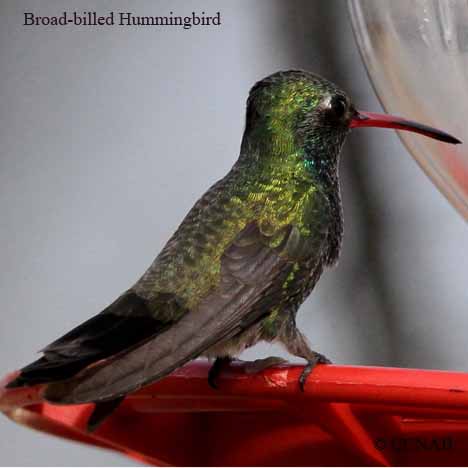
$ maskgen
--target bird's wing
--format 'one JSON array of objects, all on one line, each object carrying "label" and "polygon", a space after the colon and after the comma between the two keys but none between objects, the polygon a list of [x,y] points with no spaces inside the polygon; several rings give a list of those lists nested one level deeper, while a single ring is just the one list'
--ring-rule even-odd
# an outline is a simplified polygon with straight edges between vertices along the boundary
[{"label": "bird's wing", "polygon": [[281,292],[283,281],[289,273],[295,261],[307,254],[307,242],[296,227],[290,225],[268,235],[262,232],[256,223],[252,222],[245,227],[225,250],[221,258],[220,283],[201,301],[195,309],[185,314],[174,324],[158,335],[114,359],[91,366],[69,380],[48,385],[45,395],[50,401],[61,403],[78,403],[109,400],[131,392],[142,386],[165,376],[214,345],[237,334],[265,316],[269,305],[275,302],[277,294]]}]

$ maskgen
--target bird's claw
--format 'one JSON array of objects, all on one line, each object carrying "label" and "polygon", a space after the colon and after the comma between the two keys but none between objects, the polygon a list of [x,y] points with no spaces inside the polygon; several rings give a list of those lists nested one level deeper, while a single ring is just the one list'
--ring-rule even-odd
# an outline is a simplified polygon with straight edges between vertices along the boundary
[{"label": "bird's claw", "polygon": [[268,368],[284,364],[286,364],[288,361],[282,358],[273,356],[266,358],[262,359],[258,359],[254,361],[248,362],[244,365],[244,370],[246,374],[255,374],[260,372]]},{"label": "bird's claw", "polygon": [[331,361],[323,355],[319,353],[315,353],[314,357],[312,359],[308,360],[307,364],[304,368],[299,378],[299,382],[300,390],[304,392],[307,379],[310,374],[317,364],[331,364]]}]

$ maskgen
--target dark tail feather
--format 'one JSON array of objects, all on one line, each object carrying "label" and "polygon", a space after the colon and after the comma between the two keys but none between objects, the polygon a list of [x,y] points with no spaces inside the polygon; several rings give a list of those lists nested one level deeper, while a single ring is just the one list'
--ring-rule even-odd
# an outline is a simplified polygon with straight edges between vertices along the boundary
[{"label": "dark tail feather", "polygon": [[[8,388],[36,385],[42,383],[50,383],[68,379],[93,363],[110,357],[127,350],[165,330],[172,323],[157,320],[144,299],[130,291],[121,296],[103,311],[77,327],[48,346],[43,350],[44,356],[23,368],[19,376],[7,385]],[[169,294],[162,294],[156,299],[164,309],[178,307],[174,296]]]},{"label": "dark tail feather", "polygon": [[48,356],[44,356],[23,368],[17,378],[7,384],[6,388],[13,388],[36,385],[43,383],[68,379],[93,362],[90,358],[86,359],[80,358],[71,358],[56,356],[52,359]]},{"label": "dark tail feather", "polygon": [[111,400],[109,400],[95,403],[95,406],[93,411],[87,422],[87,432],[94,432],[103,421],[112,413],[116,410],[123,400],[124,400],[125,396],[122,396]]}]

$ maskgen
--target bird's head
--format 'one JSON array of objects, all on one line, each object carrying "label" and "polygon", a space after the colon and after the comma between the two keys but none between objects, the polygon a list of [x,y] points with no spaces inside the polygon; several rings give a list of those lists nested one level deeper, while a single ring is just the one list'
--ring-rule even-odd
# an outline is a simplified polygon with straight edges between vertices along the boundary
[{"label": "bird's head", "polygon": [[256,146],[262,153],[277,154],[301,149],[303,156],[313,163],[318,160],[325,164],[335,162],[345,138],[350,129],[361,127],[385,127],[414,132],[449,143],[460,143],[460,141],[444,132],[421,124],[390,115],[370,113],[356,110],[348,95],[331,82],[317,75],[303,71],[291,70],[273,74],[255,84],[250,92],[247,105],[246,129],[245,133],[247,142]]}]

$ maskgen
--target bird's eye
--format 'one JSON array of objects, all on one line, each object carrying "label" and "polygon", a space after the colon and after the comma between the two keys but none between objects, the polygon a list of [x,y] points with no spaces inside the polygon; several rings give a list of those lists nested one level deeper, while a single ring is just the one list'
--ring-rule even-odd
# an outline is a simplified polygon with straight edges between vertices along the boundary
[{"label": "bird's eye", "polygon": [[341,96],[334,96],[330,101],[329,105],[329,109],[331,113],[333,113],[334,117],[338,118],[339,119],[343,117],[346,112],[347,108],[347,103],[345,99]]}]

